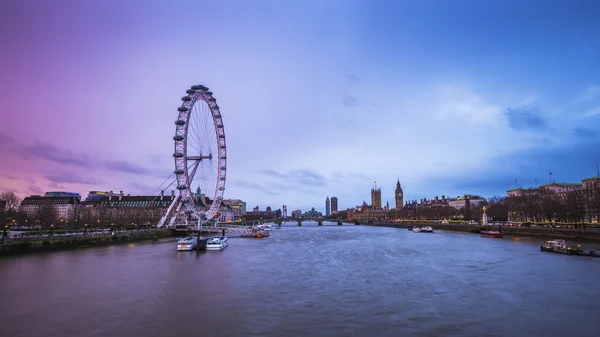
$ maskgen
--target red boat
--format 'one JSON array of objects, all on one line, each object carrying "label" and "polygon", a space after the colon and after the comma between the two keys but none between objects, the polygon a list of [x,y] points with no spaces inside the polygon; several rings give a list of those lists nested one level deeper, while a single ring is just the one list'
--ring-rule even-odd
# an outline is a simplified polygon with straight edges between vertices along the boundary
[{"label": "red boat", "polygon": [[503,238],[503,233],[499,231],[480,231],[481,237],[499,238]]}]

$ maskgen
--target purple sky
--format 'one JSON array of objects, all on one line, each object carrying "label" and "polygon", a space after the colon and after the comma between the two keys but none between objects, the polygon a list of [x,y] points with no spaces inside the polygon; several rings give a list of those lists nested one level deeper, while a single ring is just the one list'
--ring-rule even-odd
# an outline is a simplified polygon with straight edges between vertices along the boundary
[{"label": "purple sky", "polygon": [[550,170],[557,181],[576,181],[596,174],[595,166],[600,160],[600,51],[598,43],[600,6],[594,1],[536,3],[459,1],[451,6],[445,1],[406,2],[380,1],[47,1],[8,1],[0,3],[2,89],[0,133],[0,189],[14,189],[21,196],[53,190],[77,191],[85,195],[90,190],[111,190],[134,194],[153,193],[173,170],[173,127],[180,98],[191,84],[206,84],[215,94],[223,115],[228,147],[228,177],[225,198],[242,198],[251,206],[324,209],[325,196],[338,196],[341,208],[357,205],[370,198],[369,190],[375,180],[382,188],[383,202],[392,201],[396,179],[400,177],[407,199],[469,193],[503,194],[518,180],[524,187],[547,181]]}]

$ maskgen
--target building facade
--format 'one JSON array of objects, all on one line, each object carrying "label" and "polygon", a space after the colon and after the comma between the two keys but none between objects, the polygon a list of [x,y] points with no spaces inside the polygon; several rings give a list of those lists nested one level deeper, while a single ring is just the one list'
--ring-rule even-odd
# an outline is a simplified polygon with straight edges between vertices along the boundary
[{"label": "building facade", "polygon": [[372,208],[377,209],[382,209],[381,193],[381,189],[376,187],[376,183],[375,185],[371,190],[371,204]]},{"label": "building facade", "polygon": [[236,219],[242,216],[246,215],[246,202],[245,202],[240,199],[223,199],[222,204],[228,206],[231,210],[233,214],[233,217]]},{"label": "building facade", "polygon": [[600,205],[600,176],[583,179],[581,183],[552,183],[533,188],[519,188],[507,190],[507,201],[509,205],[508,216],[509,221],[522,222],[577,222],[598,223],[599,219]]},{"label": "building facade", "polygon": [[57,226],[71,220],[74,214],[76,208],[80,203],[80,199],[75,196],[51,196],[31,195],[31,196],[24,198],[19,207],[19,212],[23,213],[32,223],[36,223],[42,226],[48,226],[52,225]]},{"label": "building facade", "polygon": [[326,197],[325,206],[326,212],[325,216],[330,216],[331,212],[330,204],[330,200],[329,197]]},{"label": "building facade", "polygon": [[163,190],[159,195],[125,195],[121,190],[117,195],[109,190],[108,194],[102,193],[97,194],[91,191],[83,204],[83,216],[82,221],[89,222],[95,226],[105,227],[134,225],[139,226],[155,226],[164,214],[175,198],[175,191],[171,191],[171,195],[165,195]]},{"label": "building facade", "polygon": [[336,197],[331,197],[330,201],[331,203],[331,213],[338,212],[338,198]]},{"label": "building facade", "polygon": [[303,214],[302,215],[303,218],[312,218],[312,219],[316,218],[320,218],[323,216],[321,212],[316,211],[314,207],[312,207],[310,211],[308,211]]},{"label": "building facade", "polygon": [[395,207],[397,211],[401,210],[404,204],[403,191],[400,183],[398,179],[395,191]]}]

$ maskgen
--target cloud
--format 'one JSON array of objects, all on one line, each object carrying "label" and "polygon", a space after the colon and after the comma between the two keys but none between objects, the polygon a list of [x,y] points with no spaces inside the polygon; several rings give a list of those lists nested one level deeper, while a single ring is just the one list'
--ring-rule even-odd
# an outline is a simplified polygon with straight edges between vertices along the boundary
[{"label": "cloud", "polygon": [[542,130],[546,128],[546,122],[541,115],[539,109],[535,108],[528,108],[522,107],[520,108],[509,108],[504,111],[504,115],[506,118],[510,127],[517,131],[538,130]]},{"label": "cloud", "polygon": [[64,190],[65,188],[65,186],[57,184],[58,183],[52,182],[49,185],[48,183],[48,187],[54,189],[60,190]]},{"label": "cloud", "polygon": [[358,180],[370,180],[370,178],[366,175],[362,173],[346,172],[336,171],[331,174],[329,179],[334,182],[340,182],[340,183],[344,182],[353,183],[357,181]]},{"label": "cloud", "polygon": [[585,128],[581,127],[577,127],[572,130],[572,135],[573,135],[580,138],[593,138],[597,136],[598,132],[595,130]]},{"label": "cloud", "polygon": [[28,191],[34,194],[39,195],[43,194],[42,189],[41,191],[40,187],[34,185],[30,185],[29,187],[28,185]]},{"label": "cloud", "polygon": [[134,163],[122,160],[116,160],[114,161],[108,161],[105,163],[105,167],[110,170],[119,171],[137,174],[142,174],[144,175],[152,173],[149,170]]},{"label": "cloud", "polygon": [[323,186],[327,184],[327,179],[322,175],[310,169],[301,169],[291,170],[285,173],[283,173],[273,170],[269,169],[261,172],[262,174],[278,178],[283,180],[288,183],[295,184],[299,184],[311,186]]},{"label": "cloud", "polygon": [[35,157],[44,159],[53,162],[66,165],[76,166],[89,169],[93,168],[93,159],[86,154],[80,153],[76,153],[66,150],[59,149],[50,145],[39,143],[34,143],[36,144],[22,146],[20,151],[22,156],[27,157]]},{"label": "cloud", "polygon": [[293,191],[302,193],[310,195],[314,195],[319,193],[319,190],[314,186],[309,186],[297,184],[280,182],[269,182],[268,185],[272,188],[279,191]]},{"label": "cloud", "polygon": [[506,190],[515,188],[515,178],[519,187],[534,187],[537,179],[538,185],[549,182],[548,172],[553,172],[553,179],[557,182],[579,182],[583,179],[595,174],[595,166],[600,155],[600,149],[595,139],[587,138],[580,138],[573,142],[557,148],[547,147],[516,151],[510,154],[497,156],[491,160],[497,163],[510,163],[510,166],[500,170],[493,168],[483,170],[477,169],[466,171],[462,174],[449,177],[437,178],[432,181],[437,190],[443,189],[456,191],[460,194],[469,193],[481,194],[485,196],[498,195],[506,195]]},{"label": "cloud", "polygon": [[346,80],[351,83],[355,83],[360,81],[360,78],[355,74],[349,74],[345,75]]},{"label": "cloud", "polygon": [[241,180],[236,180],[231,184],[238,187],[243,188],[250,190],[255,190],[260,191],[268,195],[275,196],[280,194],[278,193],[273,191],[258,183]]},{"label": "cloud", "polygon": [[600,107],[596,107],[586,112],[583,116],[586,117],[599,116],[600,114]]},{"label": "cloud", "polygon": [[76,184],[93,185],[102,184],[103,182],[102,180],[91,178],[84,178],[76,174],[71,173],[63,171],[62,172],[50,174],[45,176],[47,180],[53,183],[59,184],[63,183]]},{"label": "cloud", "polygon": [[579,97],[578,101],[580,102],[584,102],[591,101],[600,96],[600,86],[596,85],[592,85]]},{"label": "cloud", "polygon": [[68,166],[72,166],[89,170],[97,168],[105,168],[112,171],[146,175],[152,174],[149,170],[133,162],[122,160],[104,160],[100,158],[94,158],[85,153],[72,151],[61,149],[52,145],[40,143],[39,142],[29,145],[21,145],[12,138],[0,133],[0,155],[6,156],[12,154],[26,159],[37,158],[45,160],[62,165]]},{"label": "cloud", "polygon": [[465,120],[469,124],[475,123],[496,124],[502,111],[501,107],[486,101],[482,97],[465,85],[449,83],[442,85],[435,86],[431,99],[436,101],[435,109],[439,117],[454,120],[460,120],[460,123],[465,124]]},{"label": "cloud", "polygon": [[342,100],[341,99],[341,104],[346,107],[354,107],[358,105],[358,102],[356,98],[352,96],[346,94]]}]

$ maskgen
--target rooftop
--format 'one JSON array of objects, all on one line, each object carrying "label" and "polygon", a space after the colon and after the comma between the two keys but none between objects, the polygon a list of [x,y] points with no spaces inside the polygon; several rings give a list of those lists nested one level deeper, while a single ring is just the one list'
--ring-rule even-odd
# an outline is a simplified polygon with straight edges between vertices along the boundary
[{"label": "rooftop", "polygon": [[580,186],[583,184],[579,183],[559,183],[553,182],[552,184],[548,184],[540,185],[539,187],[557,186]]}]

